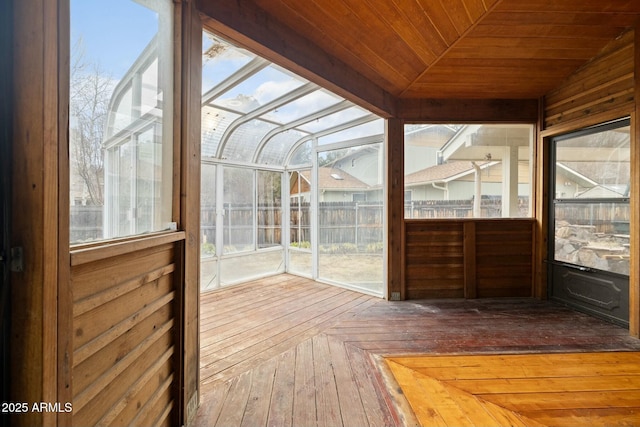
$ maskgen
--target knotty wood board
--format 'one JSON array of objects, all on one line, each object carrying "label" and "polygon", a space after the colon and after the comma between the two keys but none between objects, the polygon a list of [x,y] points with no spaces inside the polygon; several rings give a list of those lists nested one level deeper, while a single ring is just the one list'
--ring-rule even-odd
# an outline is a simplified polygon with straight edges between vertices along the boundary
[{"label": "knotty wood board", "polygon": [[578,425],[637,425],[640,421],[640,352],[594,352],[590,353],[574,353],[462,356],[424,356],[390,357],[385,360],[410,403],[422,426],[525,425],[576,425],[576,419],[582,420]]}]

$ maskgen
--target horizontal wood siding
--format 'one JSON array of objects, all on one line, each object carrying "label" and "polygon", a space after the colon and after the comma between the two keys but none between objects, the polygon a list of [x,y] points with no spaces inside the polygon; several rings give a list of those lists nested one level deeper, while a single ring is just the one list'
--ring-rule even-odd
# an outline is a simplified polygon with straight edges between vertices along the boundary
[{"label": "horizontal wood siding", "polygon": [[572,75],[555,89],[545,96],[544,126],[546,130],[555,127],[567,124],[574,123],[576,128],[608,120],[614,118],[625,116],[634,110],[634,31],[628,31],[604,49],[598,56]]},{"label": "horizontal wood siding", "polygon": [[464,244],[463,221],[407,221],[405,231],[405,282],[407,299],[434,298],[460,298],[464,296],[464,261],[463,252]]},{"label": "horizontal wood siding", "polygon": [[405,282],[407,299],[433,298],[516,297],[527,297],[532,295],[534,221],[530,219],[478,220],[471,219],[438,221],[430,220],[406,220],[405,267]]},{"label": "horizontal wood siding", "polygon": [[509,220],[497,221],[480,221],[476,223],[476,250],[475,254],[477,297],[526,297],[532,295],[533,248],[533,222],[529,220]]},{"label": "horizontal wood siding", "polygon": [[[179,242],[165,242],[145,248],[138,241],[130,243],[137,250],[107,257],[86,257],[86,251],[78,251],[76,258],[72,252],[71,286],[73,293],[73,369],[72,373],[73,405],[73,425],[168,425],[172,419],[174,383],[177,374],[174,367],[177,321],[176,317],[175,261],[179,250]],[[94,248],[93,251],[110,251],[104,248]]]}]

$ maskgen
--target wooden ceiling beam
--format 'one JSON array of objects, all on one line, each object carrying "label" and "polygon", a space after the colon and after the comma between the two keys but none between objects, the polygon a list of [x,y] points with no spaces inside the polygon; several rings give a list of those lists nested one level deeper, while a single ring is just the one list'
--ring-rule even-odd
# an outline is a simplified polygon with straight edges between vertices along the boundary
[{"label": "wooden ceiling beam", "polygon": [[442,124],[455,123],[471,124],[476,123],[536,123],[538,118],[538,99],[412,99],[398,99],[397,111],[398,117],[409,123],[438,123]]},{"label": "wooden ceiling beam", "polygon": [[219,2],[196,0],[197,8],[201,12],[204,28],[213,32],[279,65],[284,67],[385,118],[394,117],[396,113],[396,101],[394,97],[337,58],[330,55],[303,36],[277,20],[250,0]]}]

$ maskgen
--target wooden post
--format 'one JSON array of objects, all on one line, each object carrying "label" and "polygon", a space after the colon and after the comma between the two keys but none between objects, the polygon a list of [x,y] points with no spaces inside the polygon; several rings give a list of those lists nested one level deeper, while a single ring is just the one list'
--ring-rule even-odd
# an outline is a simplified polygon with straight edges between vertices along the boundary
[{"label": "wooden post", "polygon": [[388,298],[392,300],[405,300],[404,267],[404,122],[399,119],[387,119],[386,124],[387,150],[387,184],[388,192],[387,203],[388,239]]},{"label": "wooden post", "polygon": [[[11,301],[10,366],[10,402],[57,402],[58,278],[60,264],[59,249],[62,245],[58,219],[60,203],[59,184],[59,134],[60,106],[59,83],[59,15],[58,1],[25,0],[13,2],[13,134],[12,217],[10,247],[23,247],[24,269],[11,273],[12,293]],[[12,416],[11,425],[57,425],[57,413],[35,412],[30,409],[27,413]]]},{"label": "wooden post", "polygon": [[629,330],[631,335],[640,338],[640,223],[640,151],[637,146],[640,141],[640,121],[638,115],[640,111],[640,29],[636,28],[634,38],[634,97],[635,107],[631,117],[631,136],[630,151],[631,173],[630,182],[631,186],[630,201],[630,250],[629,305]]},{"label": "wooden post", "polygon": [[183,348],[181,364],[182,375],[181,416],[181,425],[187,425],[195,414],[199,403],[199,296],[200,252],[199,248],[200,212],[200,130],[201,87],[202,27],[194,2],[188,1],[179,4],[182,8],[182,41],[181,116],[181,146],[179,154],[181,160],[180,171],[180,228],[186,232],[186,240],[184,246],[184,286],[183,290],[181,339]]}]

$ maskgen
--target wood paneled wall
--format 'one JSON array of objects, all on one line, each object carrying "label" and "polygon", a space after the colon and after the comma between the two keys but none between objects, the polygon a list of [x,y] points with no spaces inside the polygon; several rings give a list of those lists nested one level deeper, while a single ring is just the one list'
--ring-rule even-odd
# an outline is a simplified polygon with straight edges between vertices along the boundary
[{"label": "wood paneled wall", "polygon": [[173,384],[179,374],[175,361],[178,344],[177,330],[180,321],[176,316],[180,311],[176,304],[179,299],[178,272],[183,232],[149,238],[139,239],[114,246],[103,246],[72,252],[71,286],[73,296],[72,349],[72,383],[73,425],[171,425],[176,422]]},{"label": "wood paneled wall", "polygon": [[544,97],[544,130],[548,131],[554,128],[578,129],[585,126],[600,123],[614,118],[628,116],[634,109],[634,31],[628,31],[612,43],[599,55],[571,76],[559,86]]},{"label": "wood paneled wall", "polygon": [[449,219],[447,220],[405,220],[405,294],[408,299],[433,298],[523,297],[532,296],[534,233],[534,219],[467,219],[461,220]]}]

